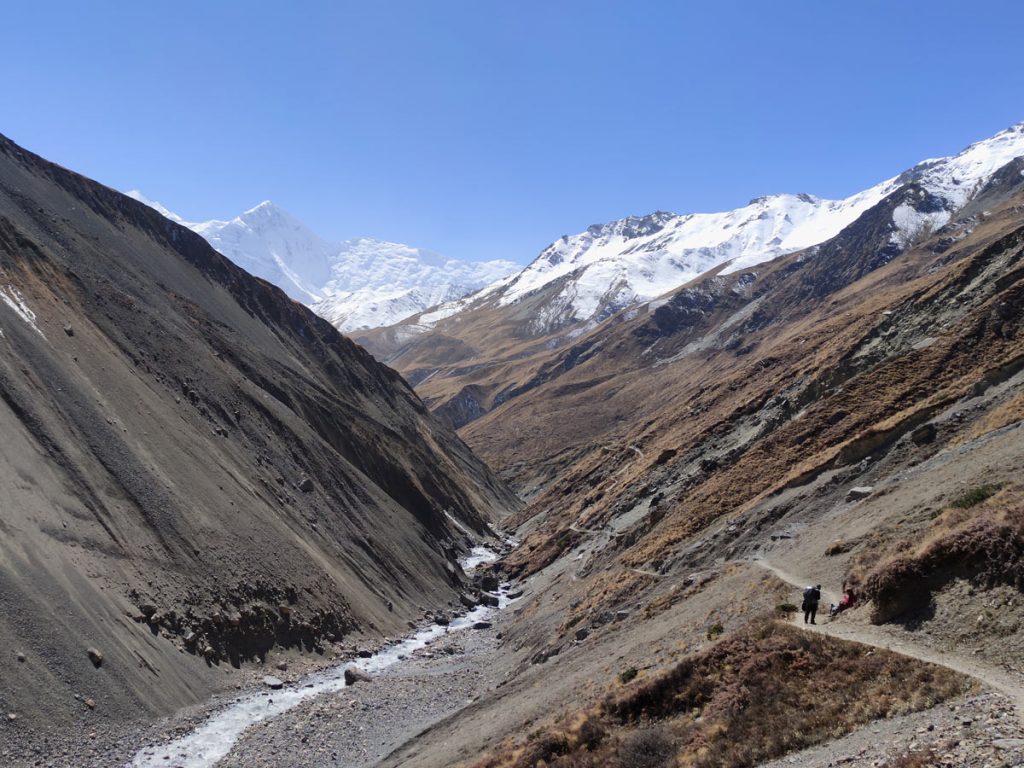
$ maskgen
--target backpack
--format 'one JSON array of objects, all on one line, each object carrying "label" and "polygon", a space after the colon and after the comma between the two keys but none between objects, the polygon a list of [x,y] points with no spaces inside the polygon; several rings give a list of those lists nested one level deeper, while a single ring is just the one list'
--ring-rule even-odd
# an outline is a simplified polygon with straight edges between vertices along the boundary
[{"label": "backpack", "polygon": [[820,594],[814,586],[807,586],[803,592],[803,600],[804,604],[808,604],[816,602],[820,599]]}]

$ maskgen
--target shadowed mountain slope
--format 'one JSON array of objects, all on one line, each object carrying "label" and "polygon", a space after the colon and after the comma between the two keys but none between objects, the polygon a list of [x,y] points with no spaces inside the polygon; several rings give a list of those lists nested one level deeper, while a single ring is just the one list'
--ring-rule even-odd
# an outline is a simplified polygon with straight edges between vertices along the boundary
[{"label": "shadowed mountain slope", "polygon": [[[280,290],[244,272],[212,249],[200,236],[127,197],[47,162],[0,137],[0,523],[0,645],[10,657],[0,685],[0,709],[16,712],[28,727],[59,724],[86,712],[76,693],[96,701],[95,718],[166,711],[204,697],[230,680],[222,669],[260,657],[273,646],[321,649],[332,640],[400,633],[425,607],[453,601],[461,576],[456,560],[472,541],[489,536],[488,524],[517,507],[517,501],[455,435],[438,423],[402,379]],[[89,661],[90,646],[103,654],[101,667]]]}]

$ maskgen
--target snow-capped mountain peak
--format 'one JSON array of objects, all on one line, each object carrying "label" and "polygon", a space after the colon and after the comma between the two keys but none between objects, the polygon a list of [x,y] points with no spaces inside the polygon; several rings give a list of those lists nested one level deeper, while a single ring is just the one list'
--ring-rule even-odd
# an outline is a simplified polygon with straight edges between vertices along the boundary
[{"label": "snow-capped mountain peak", "polygon": [[411,246],[363,237],[340,243],[325,241],[289,212],[267,199],[230,220],[189,222],[136,190],[127,194],[153,208],[171,220],[188,227],[205,238],[218,251],[249,272],[281,287],[292,298],[308,305],[344,332],[392,324],[440,303],[457,299],[519,269],[519,265],[506,261],[465,262]]},{"label": "snow-capped mountain peak", "polygon": [[335,246],[321,238],[288,212],[267,200],[228,221],[214,220],[188,225],[210,242],[213,247],[249,272],[276,284],[287,292],[294,299],[308,303],[322,299],[322,287],[330,277],[330,264],[335,252]]},{"label": "snow-capped mountain peak", "polygon": [[1024,121],[990,137],[972,144],[954,156],[924,160],[896,178],[899,183],[917,183],[950,203],[953,208],[962,207],[996,171],[1024,153]]},{"label": "snow-capped mountain peak", "polygon": [[926,199],[916,207],[904,203],[893,212],[893,243],[901,247],[947,223],[954,212],[968,202],[1001,167],[1024,154],[1024,122],[973,144],[952,157],[926,160],[903,173],[844,199],[832,200],[805,193],[758,196],[746,205],[730,211],[679,215],[662,211],[590,226],[582,233],[562,237],[543,250],[531,264],[510,279],[504,279],[473,296],[438,308],[418,320],[422,329],[471,305],[509,306],[542,289],[555,292],[540,309],[531,329],[542,333],[573,322],[595,322],[625,306],[655,298],[715,267],[732,273],[779,256],[814,246],[831,238],[900,187],[914,182],[925,190]]}]

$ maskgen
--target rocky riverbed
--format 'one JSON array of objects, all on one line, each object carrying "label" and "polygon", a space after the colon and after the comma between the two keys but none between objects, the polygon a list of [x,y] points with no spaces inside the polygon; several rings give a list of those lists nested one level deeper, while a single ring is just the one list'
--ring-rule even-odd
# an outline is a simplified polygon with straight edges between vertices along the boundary
[{"label": "rocky riverbed", "polygon": [[[504,615],[484,605],[458,618],[448,617],[395,644],[384,643],[377,652],[362,651],[342,657],[338,648],[329,660],[322,656],[285,655],[241,672],[247,682],[237,682],[235,694],[224,694],[160,720],[115,724],[98,717],[77,730],[54,728],[45,734],[20,728],[16,719],[4,722],[0,750],[0,766],[100,768],[134,765],[164,765],[176,768],[207,766],[369,765],[429,725],[466,705],[483,691],[498,684],[502,676],[493,664]],[[359,663],[372,673],[355,682],[342,670]],[[196,750],[196,735],[212,729],[216,738],[201,737]],[[510,601],[503,591],[499,600],[502,607]]]},{"label": "rocky riverbed", "polygon": [[294,768],[313,765],[333,765],[360,768],[374,765],[396,748],[433,724],[469,704],[483,692],[501,683],[504,674],[491,661],[497,646],[497,628],[451,632],[427,648],[386,669],[369,682],[361,682],[333,694],[313,698],[279,717],[265,721],[249,729],[219,766],[226,768]]}]

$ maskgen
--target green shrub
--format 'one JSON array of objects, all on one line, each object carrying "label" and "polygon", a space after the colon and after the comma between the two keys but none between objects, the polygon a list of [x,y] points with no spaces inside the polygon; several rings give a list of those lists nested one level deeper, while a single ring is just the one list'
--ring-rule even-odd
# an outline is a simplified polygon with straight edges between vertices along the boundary
[{"label": "green shrub", "polygon": [[952,502],[951,506],[960,509],[967,509],[975,506],[985,501],[995,495],[1002,488],[1001,484],[987,484],[970,489]]},{"label": "green shrub", "polygon": [[619,681],[623,684],[627,684],[638,676],[638,670],[634,667],[629,667],[621,672],[619,675]]}]

